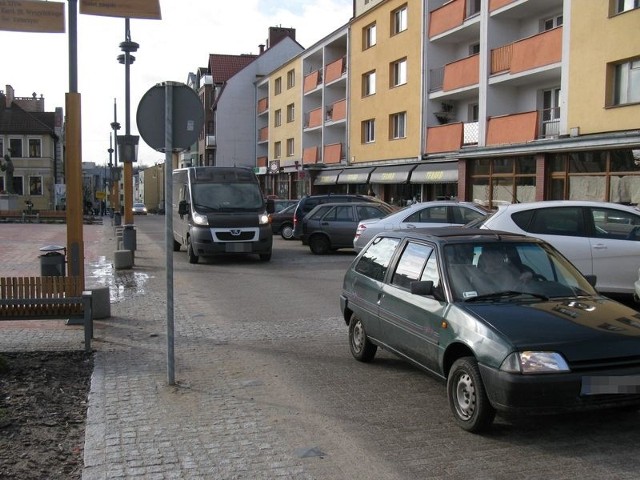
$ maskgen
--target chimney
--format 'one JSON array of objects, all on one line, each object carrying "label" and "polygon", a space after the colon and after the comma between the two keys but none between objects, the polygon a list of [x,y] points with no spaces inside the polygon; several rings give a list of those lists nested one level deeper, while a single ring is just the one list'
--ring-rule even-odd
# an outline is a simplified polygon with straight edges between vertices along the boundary
[{"label": "chimney", "polygon": [[6,85],[6,108],[10,108],[13,102],[14,98],[14,90],[12,86],[10,85]]},{"label": "chimney", "polygon": [[261,55],[263,54],[265,50],[265,46],[264,44],[260,44],[259,47],[259,54]]}]

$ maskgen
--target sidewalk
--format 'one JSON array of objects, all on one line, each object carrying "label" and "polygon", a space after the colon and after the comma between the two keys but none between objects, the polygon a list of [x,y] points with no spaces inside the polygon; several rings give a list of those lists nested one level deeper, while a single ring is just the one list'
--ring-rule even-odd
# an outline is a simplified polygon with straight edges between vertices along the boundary
[{"label": "sidewalk", "polygon": [[[117,271],[111,269],[116,242],[114,230],[106,216],[104,225],[84,225],[84,238],[86,287],[109,286],[111,298],[111,318],[95,321],[93,346],[95,358],[86,422],[83,479],[145,478],[156,479],[267,479],[282,478],[303,479],[314,478],[303,465],[304,454],[293,455],[294,447],[285,443],[253,399],[250,384],[237,378],[237,359],[211,341],[203,342],[202,326],[183,312],[176,301],[175,307],[176,341],[180,343],[175,356],[181,370],[181,380],[175,387],[167,384],[165,280],[164,275],[165,251],[138,229],[134,269]],[[16,224],[0,232],[0,241],[4,242],[0,255],[3,275],[40,275],[39,247],[51,244],[66,245],[66,225]],[[0,351],[35,349],[58,350],[83,348],[82,327],[72,327],[49,321],[38,327],[38,336],[21,328],[5,328],[0,339]],[[330,465],[315,471],[319,478],[337,478]]]}]

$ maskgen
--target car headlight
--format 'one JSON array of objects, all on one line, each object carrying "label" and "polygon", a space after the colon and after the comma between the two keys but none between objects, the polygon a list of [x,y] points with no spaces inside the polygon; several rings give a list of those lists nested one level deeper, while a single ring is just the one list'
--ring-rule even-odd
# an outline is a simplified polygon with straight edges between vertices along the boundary
[{"label": "car headlight", "polygon": [[193,211],[192,216],[193,222],[198,225],[204,225],[204,226],[208,225],[208,219],[206,215],[203,215]]},{"label": "car headlight", "polygon": [[260,225],[264,225],[269,223],[269,217],[267,213],[263,213],[259,215],[259,223]]},{"label": "car headlight", "polygon": [[515,352],[509,355],[502,363],[500,370],[511,373],[532,374],[557,373],[570,371],[568,364],[564,359],[561,354],[555,352],[533,351],[525,351],[521,352]]}]

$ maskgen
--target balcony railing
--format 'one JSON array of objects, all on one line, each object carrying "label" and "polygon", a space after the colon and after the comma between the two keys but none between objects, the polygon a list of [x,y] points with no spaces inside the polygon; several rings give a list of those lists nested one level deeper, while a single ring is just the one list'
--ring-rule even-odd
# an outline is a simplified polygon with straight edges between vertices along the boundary
[{"label": "balcony railing", "polygon": [[258,130],[258,141],[259,143],[268,141],[269,135],[269,128],[267,127],[263,127]]},{"label": "balcony railing", "polygon": [[442,89],[448,91],[479,84],[479,54],[475,54],[470,56],[450,63],[444,66],[443,84]]},{"label": "balcony railing", "polygon": [[205,138],[205,146],[208,147],[215,147],[216,145],[216,136],[214,135],[206,135]]},{"label": "balcony railing", "polygon": [[342,100],[335,102],[327,108],[326,113],[326,122],[334,122],[346,119],[346,99],[342,99]]},{"label": "balcony railing", "polygon": [[325,68],[325,83],[330,83],[340,78],[346,74],[347,65],[346,60],[346,56],[328,64]]},{"label": "balcony railing", "polygon": [[318,127],[322,125],[322,108],[320,107],[310,111],[305,117],[304,128],[314,128]]},{"label": "balcony railing", "polygon": [[539,111],[540,124],[539,131],[539,138],[556,138],[559,136],[560,124],[560,107],[555,107],[553,108],[543,109]]},{"label": "balcony railing", "polygon": [[313,164],[317,163],[318,159],[318,154],[319,148],[316,146],[311,146],[313,147],[308,147],[303,150],[303,164]]},{"label": "balcony railing", "polygon": [[463,134],[463,145],[474,145],[478,144],[479,138],[479,122],[468,122],[464,123]]},{"label": "balcony railing", "polygon": [[562,59],[562,27],[558,27],[541,33],[492,50],[491,53],[491,74],[502,73],[508,71],[513,74],[560,62]]},{"label": "balcony railing", "polygon": [[317,88],[323,82],[322,77],[322,70],[317,70],[312,72],[304,77],[303,92],[307,93]]},{"label": "balcony railing", "polygon": [[429,92],[433,92],[442,90],[443,84],[445,66],[437,68],[430,70],[429,87]]},{"label": "balcony railing", "polygon": [[325,145],[323,149],[323,163],[328,164],[340,163],[343,158],[343,147],[342,143],[333,144]]},{"label": "balcony railing", "polygon": [[268,97],[265,97],[258,100],[257,111],[258,115],[267,111],[268,109]]},{"label": "balcony railing", "polygon": [[487,122],[487,131],[486,146],[493,145],[513,144],[529,142],[538,138],[538,125],[539,111],[530,111],[494,117],[490,117]]}]

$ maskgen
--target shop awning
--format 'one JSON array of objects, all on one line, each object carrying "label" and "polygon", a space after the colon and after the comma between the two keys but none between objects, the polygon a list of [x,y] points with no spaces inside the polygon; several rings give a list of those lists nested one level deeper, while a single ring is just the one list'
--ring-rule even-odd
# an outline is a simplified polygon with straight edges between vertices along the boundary
[{"label": "shop awning", "polygon": [[458,181],[458,166],[457,162],[443,162],[439,163],[419,164],[411,174],[410,183],[415,184],[440,183],[454,183]]},{"label": "shop awning", "polygon": [[363,184],[368,183],[370,175],[375,168],[371,167],[369,168],[350,168],[344,169],[337,179],[337,184]]},{"label": "shop awning", "polygon": [[336,169],[334,170],[323,170],[319,172],[316,176],[314,181],[314,185],[336,185],[338,177],[343,170],[341,169]]},{"label": "shop awning", "polygon": [[400,165],[377,167],[371,175],[370,179],[370,183],[375,184],[400,184],[408,182],[410,173],[417,166],[414,164],[408,164],[404,165]]}]

